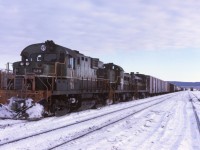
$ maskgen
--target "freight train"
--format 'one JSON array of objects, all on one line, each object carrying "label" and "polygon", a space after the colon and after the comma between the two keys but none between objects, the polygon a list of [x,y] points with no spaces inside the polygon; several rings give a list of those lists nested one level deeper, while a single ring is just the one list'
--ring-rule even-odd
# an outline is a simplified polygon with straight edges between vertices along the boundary
[{"label": "freight train", "polygon": [[15,62],[13,64],[13,71],[0,72],[0,103],[4,104],[7,103],[10,97],[15,97],[15,104],[17,104],[14,110],[18,112],[24,110],[22,103],[28,98],[32,98],[34,102],[42,104],[45,108],[47,114],[63,115],[71,111],[75,111],[81,109],[94,108],[103,105],[108,105],[122,101],[126,101],[132,99],[137,99],[162,94],[173,92],[180,90],[176,86],[170,83],[151,76],[132,72],[130,73],[125,73],[122,67],[113,63],[104,63],[97,58],[93,58],[85,55],[76,50],[73,50],[56,44],[52,41],[47,41],[45,42],[31,45],[23,49],[21,53],[21,61]]}]

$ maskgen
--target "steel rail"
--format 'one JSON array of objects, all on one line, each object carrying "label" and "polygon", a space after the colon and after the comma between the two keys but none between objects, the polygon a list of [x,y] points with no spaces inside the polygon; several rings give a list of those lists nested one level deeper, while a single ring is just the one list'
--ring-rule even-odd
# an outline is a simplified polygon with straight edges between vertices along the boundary
[{"label": "steel rail", "polygon": [[[195,117],[197,125],[198,130],[199,132],[199,136],[200,134],[200,120],[198,116],[196,111],[196,107],[194,105],[193,99],[192,98],[190,94],[189,93],[190,99],[189,100],[191,103]],[[198,97],[196,97],[197,96],[192,93],[198,100],[199,100]]]}]

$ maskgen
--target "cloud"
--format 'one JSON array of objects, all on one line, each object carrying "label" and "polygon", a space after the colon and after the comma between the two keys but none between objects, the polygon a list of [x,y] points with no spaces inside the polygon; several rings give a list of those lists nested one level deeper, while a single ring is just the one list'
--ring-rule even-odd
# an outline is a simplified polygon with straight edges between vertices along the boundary
[{"label": "cloud", "polygon": [[181,2],[177,0],[171,0],[163,2],[156,0],[146,1],[138,0],[134,1],[128,0],[116,0],[115,2],[103,0],[94,1],[90,0],[83,1],[79,0],[74,1],[70,0],[66,1],[47,0],[41,1],[37,0],[31,1],[24,1],[26,0],[16,1],[13,0],[9,1],[0,1],[0,19],[1,28],[0,33],[2,37],[0,48],[6,53],[5,49],[9,49],[13,51],[19,51],[29,44],[40,42],[51,39],[60,44],[69,48],[88,51],[88,53],[95,50],[98,53],[105,51],[112,53],[119,51],[151,50],[154,51],[161,50],[193,48],[200,48],[200,27],[199,11],[200,2],[194,0]]}]

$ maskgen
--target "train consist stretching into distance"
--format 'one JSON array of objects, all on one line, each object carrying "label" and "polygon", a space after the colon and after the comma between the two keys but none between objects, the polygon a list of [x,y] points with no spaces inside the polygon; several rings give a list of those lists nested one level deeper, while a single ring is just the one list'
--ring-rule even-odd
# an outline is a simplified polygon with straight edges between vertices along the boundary
[{"label": "train consist stretching into distance", "polygon": [[132,72],[130,73],[125,73],[122,67],[112,63],[104,63],[97,58],[92,58],[83,54],[76,50],[72,50],[56,44],[52,41],[47,41],[44,43],[34,44],[27,47],[21,52],[21,61],[13,63],[13,72],[6,71],[8,72],[0,71],[0,103],[5,104],[10,97],[16,97],[16,104],[15,111],[22,111],[22,103],[28,98],[32,98],[36,102],[42,104],[48,114],[53,114],[60,115],[65,114],[71,111],[75,111],[79,109],[90,108],[94,108],[100,105],[107,105],[121,101],[126,101],[132,99],[137,99],[162,94],[178,91],[180,88],[170,83],[151,76]]}]

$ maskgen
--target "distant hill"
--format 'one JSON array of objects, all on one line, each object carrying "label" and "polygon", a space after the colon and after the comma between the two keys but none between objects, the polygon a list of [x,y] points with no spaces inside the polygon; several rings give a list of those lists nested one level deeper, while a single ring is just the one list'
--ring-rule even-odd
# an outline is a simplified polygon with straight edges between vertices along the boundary
[{"label": "distant hill", "polygon": [[181,87],[187,88],[191,88],[192,87],[196,89],[200,89],[200,82],[186,82],[172,81],[168,81],[171,83]]}]

